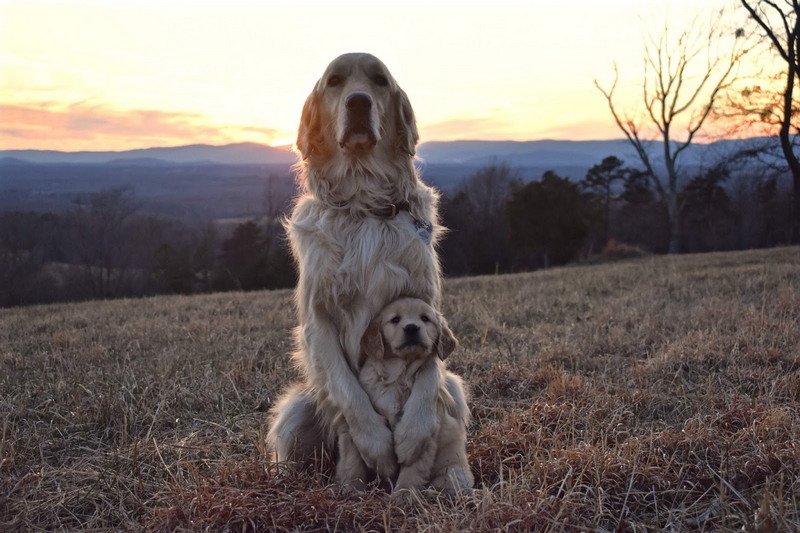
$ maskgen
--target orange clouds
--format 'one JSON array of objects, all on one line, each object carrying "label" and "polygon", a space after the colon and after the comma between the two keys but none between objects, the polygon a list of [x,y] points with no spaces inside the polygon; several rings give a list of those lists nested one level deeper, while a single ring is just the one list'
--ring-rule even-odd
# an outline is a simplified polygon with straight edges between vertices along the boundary
[{"label": "orange clouds", "polygon": [[422,141],[457,140],[474,140],[478,139],[487,140],[507,139],[511,133],[509,129],[510,124],[505,120],[499,117],[489,117],[454,118],[431,124],[419,124]]},{"label": "orange clouds", "polygon": [[158,146],[169,146],[198,143],[217,144],[246,141],[268,144],[281,137],[286,137],[286,133],[272,128],[263,128],[253,125],[212,124],[205,115],[196,113],[149,110],[119,110],[86,102],[80,102],[65,106],[46,102],[31,104],[0,104],[0,149],[55,149],[68,151],[113,149],[120,150]]},{"label": "orange clouds", "polygon": [[588,117],[580,121],[529,121],[519,120],[513,121],[500,117],[456,118],[431,124],[420,124],[421,141],[476,140],[508,140],[523,141],[541,139],[598,140],[617,138],[622,135],[612,120],[603,115]]}]

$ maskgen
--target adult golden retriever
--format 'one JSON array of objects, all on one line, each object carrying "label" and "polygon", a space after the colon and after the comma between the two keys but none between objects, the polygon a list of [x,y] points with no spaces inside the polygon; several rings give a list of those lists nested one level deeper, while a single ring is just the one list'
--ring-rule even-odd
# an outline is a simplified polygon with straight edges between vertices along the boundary
[{"label": "adult golden retriever", "polygon": [[[299,272],[296,302],[299,321],[295,359],[305,375],[305,383],[289,389],[274,407],[268,439],[279,462],[305,463],[323,451],[334,451],[338,435],[347,435],[368,468],[384,478],[393,479],[400,465],[413,463],[439,428],[435,395],[412,395],[405,405],[405,414],[392,431],[385,417],[376,411],[357,378],[362,356],[361,339],[371,320],[385,305],[401,296],[416,297],[437,308],[440,300],[440,269],[435,246],[439,233],[436,192],[420,181],[412,161],[418,136],[413,110],[407,97],[382,62],[370,54],[345,54],[332,61],[305,102],[296,143],[302,157],[299,175],[302,192],[285,224]],[[416,378],[420,382],[436,383],[439,377],[434,367],[423,369]]]},{"label": "adult golden retriever", "polygon": [[[444,360],[457,347],[457,341],[440,313],[421,300],[413,298],[401,298],[387,305],[370,325],[362,338],[362,350],[365,358],[358,375],[358,379],[378,413],[385,417],[391,428],[396,428],[406,415],[404,407],[411,398],[416,396],[435,397],[437,411],[424,414],[439,419],[435,438],[427,441],[414,462],[401,464],[394,488],[400,499],[408,500],[411,496],[407,491],[419,490],[426,485],[453,494],[471,487],[474,481],[466,457],[466,427],[469,417],[464,388],[460,378],[446,370]],[[361,488],[368,477],[367,467],[346,433],[339,435],[339,458],[336,466],[337,480],[346,487]],[[434,383],[416,379],[422,373],[436,374],[439,380]],[[396,436],[395,447],[403,445]]]}]

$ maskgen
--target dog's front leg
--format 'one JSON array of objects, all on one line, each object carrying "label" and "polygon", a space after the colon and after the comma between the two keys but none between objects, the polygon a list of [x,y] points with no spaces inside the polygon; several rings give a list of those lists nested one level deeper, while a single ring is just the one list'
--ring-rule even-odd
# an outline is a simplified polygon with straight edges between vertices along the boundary
[{"label": "dog's front leg", "polygon": [[419,370],[412,388],[411,393],[403,408],[403,413],[395,428],[395,452],[400,465],[409,465],[416,462],[425,449],[435,437],[439,422],[437,406],[439,385],[442,378],[442,373],[438,359],[432,357]]},{"label": "dog's front leg", "polygon": [[349,435],[367,466],[385,478],[393,478],[397,471],[398,465],[393,445],[393,436],[386,419],[375,411],[366,393],[351,370],[332,321],[322,313],[318,313],[313,319],[307,322],[302,333],[309,363],[309,372],[312,383],[322,384],[329,400],[344,417]]}]

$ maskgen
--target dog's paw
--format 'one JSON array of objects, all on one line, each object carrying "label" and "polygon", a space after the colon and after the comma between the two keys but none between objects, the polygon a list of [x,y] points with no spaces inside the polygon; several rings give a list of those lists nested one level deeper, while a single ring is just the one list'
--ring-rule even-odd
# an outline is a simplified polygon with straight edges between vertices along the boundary
[{"label": "dog's paw", "polygon": [[384,423],[375,425],[365,432],[361,432],[353,434],[353,440],[363,459],[367,466],[376,472],[381,478],[388,479],[392,479],[397,474],[398,468],[398,461],[394,451],[392,431]]},{"label": "dog's paw", "polygon": [[395,428],[395,434],[394,438],[395,444],[395,451],[399,464],[404,465],[415,463],[430,443],[435,440],[438,422],[435,417],[431,416],[420,419],[410,419],[402,418]]},{"label": "dog's paw", "polygon": [[341,480],[337,480],[337,483],[339,486],[340,493],[345,495],[350,494],[360,493],[364,492],[366,487],[366,483],[360,478],[355,479]]},{"label": "dog's paw", "polygon": [[413,507],[421,502],[420,494],[418,490],[411,488],[395,488],[391,495],[391,499],[392,503],[401,508],[406,509]]},{"label": "dog's paw", "polygon": [[430,482],[431,487],[441,491],[445,494],[452,497],[459,494],[466,494],[471,492],[474,484],[474,478],[468,464],[456,464],[448,467]]}]

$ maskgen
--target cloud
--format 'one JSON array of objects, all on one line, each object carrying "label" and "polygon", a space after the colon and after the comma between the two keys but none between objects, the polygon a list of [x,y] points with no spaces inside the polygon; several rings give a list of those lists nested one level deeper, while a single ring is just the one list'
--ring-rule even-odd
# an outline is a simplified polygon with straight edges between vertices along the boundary
[{"label": "cloud", "polygon": [[20,104],[0,104],[3,127],[0,131],[0,149],[110,150],[120,150],[158,146],[169,146],[198,143],[217,144],[246,141],[259,142],[269,144],[273,139],[286,137],[287,133],[276,129],[251,125],[213,123],[207,116],[198,113],[151,110],[119,110],[104,105],[81,102],[65,105],[49,102]]},{"label": "cloud", "polygon": [[545,139],[594,140],[620,138],[621,134],[614,122],[603,117],[583,117],[579,120],[569,121],[565,119],[558,120],[542,118],[538,121],[531,121],[523,118],[513,119],[505,118],[503,111],[494,116],[456,118],[427,125],[420,125],[422,141],[435,140],[508,140],[521,141]]},{"label": "cloud", "polygon": [[424,124],[420,126],[422,140],[474,140],[478,139],[489,140],[508,139],[511,124],[507,120],[497,117],[468,117],[466,118],[455,118],[431,124]]},{"label": "cloud", "polygon": [[566,139],[578,141],[585,140],[601,140],[621,138],[622,134],[616,125],[613,121],[601,118],[587,118],[580,121],[576,121],[564,122],[554,125],[542,129],[541,138]]}]

